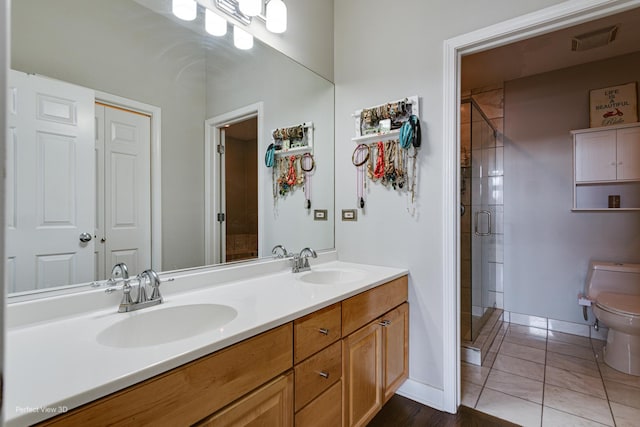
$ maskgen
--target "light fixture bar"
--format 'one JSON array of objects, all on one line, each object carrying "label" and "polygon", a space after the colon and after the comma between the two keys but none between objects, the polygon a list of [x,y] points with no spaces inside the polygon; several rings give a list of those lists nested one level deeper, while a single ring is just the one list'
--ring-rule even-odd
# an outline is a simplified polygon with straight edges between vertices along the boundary
[{"label": "light fixture bar", "polygon": [[239,4],[237,0],[215,0],[216,7],[225,13],[246,26],[251,24],[252,18],[242,13],[239,8]]}]

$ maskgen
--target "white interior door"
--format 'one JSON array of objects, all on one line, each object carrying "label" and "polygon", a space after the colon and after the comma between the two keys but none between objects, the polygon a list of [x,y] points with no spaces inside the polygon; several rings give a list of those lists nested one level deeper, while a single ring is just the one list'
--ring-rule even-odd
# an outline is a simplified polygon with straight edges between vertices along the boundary
[{"label": "white interior door", "polygon": [[224,151],[225,153],[226,137],[225,128],[220,128],[220,135],[217,160],[218,164],[218,170],[220,173],[218,181],[218,187],[217,189],[219,196],[217,220],[220,228],[219,234],[220,238],[219,249],[219,258],[216,259],[216,263],[224,263],[226,260],[226,243],[227,237],[226,226],[227,222],[226,213],[226,195],[225,178],[226,172]]},{"label": "white interior door", "polygon": [[[9,83],[7,177],[7,248],[8,292],[14,292],[88,282],[94,277],[94,242],[92,238],[95,214],[94,190],[95,186],[94,137],[94,91],[59,81],[10,70]],[[81,242],[82,233],[92,240]]]},{"label": "white interior door", "polygon": [[[137,274],[151,266],[151,211],[150,128],[151,122],[149,116],[115,107],[102,106],[104,129],[104,177],[103,181],[104,189],[98,187],[98,204],[103,203],[104,225],[97,228],[103,231],[96,235],[98,245],[102,246],[97,253],[103,252],[107,270],[112,266],[121,262],[127,263],[130,275]],[[101,150],[97,147],[96,154]]]}]

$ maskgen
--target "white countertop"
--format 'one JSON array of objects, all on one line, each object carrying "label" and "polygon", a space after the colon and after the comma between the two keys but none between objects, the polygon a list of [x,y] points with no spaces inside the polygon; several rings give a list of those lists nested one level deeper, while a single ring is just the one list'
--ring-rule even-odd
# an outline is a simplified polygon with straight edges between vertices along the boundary
[{"label": "white countertop", "polygon": [[[346,269],[365,272],[356,280],[338,285],[312,284],[299,280],[305,273],[273,272],[255,277],[212,284],[212,277],[202,276],[202,288],[166,294],[163,304],[131,313],[117,313],[117,306],[31,323],[17,324],[7,330],[6,337],[4,414],[7,427],[33,424],[149,378],[295,319],[406,274],[407,270],[403,269],[332,261],[328,263],[312,265],[312,270]],[[155,346],[120,348],[102,345],[95,339],[99,332],[128,316],[188,304],[220,304],[232,307],[238,312],[237,317],[220,328],[206,331],[194,336]],[[175,290],[180,288],[180,278],[171,283]],[[22,317],[28,310],[28,303],[20,309]]]}]

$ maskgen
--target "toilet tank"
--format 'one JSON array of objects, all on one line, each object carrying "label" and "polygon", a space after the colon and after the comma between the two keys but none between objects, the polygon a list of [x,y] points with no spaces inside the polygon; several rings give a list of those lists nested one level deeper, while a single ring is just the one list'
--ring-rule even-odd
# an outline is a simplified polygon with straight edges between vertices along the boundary
[{"label": "toilet tank", "polygon": [[627,294],[640,294],[640,264],[591,261],[586,283],[587,296],[595,300],[600,292],[611,292]]}]

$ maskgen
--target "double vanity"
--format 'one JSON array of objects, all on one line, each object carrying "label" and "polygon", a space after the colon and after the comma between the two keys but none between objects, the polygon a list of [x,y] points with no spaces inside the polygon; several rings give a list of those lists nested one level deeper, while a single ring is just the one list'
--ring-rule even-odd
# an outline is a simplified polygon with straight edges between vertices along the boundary
[{"label": "double vanity", "polygon": [[128,313],[117,313],[120,292],[105,293],[105,289],[8,305],[5,418],[8,426],[39,423],[58,425],[156,424],[179,425],[246,425],[251,424],[287,426],[365,425],[404,381],[408,373],[407,270],[335,261],[335,253],[322,254],[307,272],[292,274],[288,260],[274,260],[248,265],[230,265],[220,269],[161,275],[163,304]]}]

